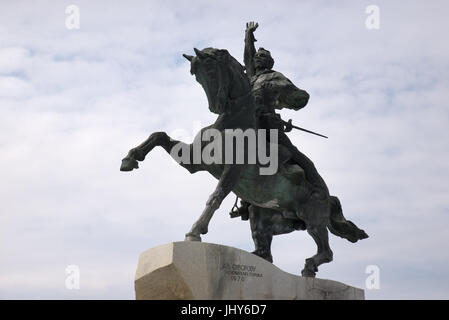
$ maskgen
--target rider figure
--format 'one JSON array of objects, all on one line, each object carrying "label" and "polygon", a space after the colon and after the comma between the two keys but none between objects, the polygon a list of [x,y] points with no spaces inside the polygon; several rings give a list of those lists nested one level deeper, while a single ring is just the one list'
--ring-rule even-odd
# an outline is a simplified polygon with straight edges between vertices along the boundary
[{"label": "rider figure", "polygon": [[[315,196],[322,198],[328,191],[327,187],[324,181],[318,173],[312,161],[295,147],[285,133],[292,130],[291,121],[286,122],[281,119],[280,115],[275,112],[275,109],[290,108],[288,109],[298,110],[306,106],[309,99],[309,94],[305,91],[298,88],[288,79],[282,73],[272,70],[274,62],[269,51],[261,48],[256,52],[254,42],[257,41],[254,36],[254,31],[258,28],[258,23],[250,22],[246,24],[245,39],[244,60],[246,71],[251,83],[252,93],[256,108],[256,115],[258,124],[258,128],[269,129],[278,129],[278,143],[288,148],[292,154],[292,160],[300,166],[304,171],[307,180],[314,186],[313,190]],[[231,216],[241,216],[245,221],[248,216],[248,209],[249,203],[242,200],[241,205],[237,212],[231,213]]]}]

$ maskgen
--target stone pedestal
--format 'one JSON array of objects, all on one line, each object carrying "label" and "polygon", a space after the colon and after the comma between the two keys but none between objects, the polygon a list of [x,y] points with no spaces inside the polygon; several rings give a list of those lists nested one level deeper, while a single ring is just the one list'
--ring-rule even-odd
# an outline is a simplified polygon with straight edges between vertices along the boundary
[{"label": "stone pedestal", "polygon": [[341,299],[346,300],[355,299],[359,300],[364,299],[364,291],[335,281],[315,278],[300,277],[283,271],[272,264],[250,253],[236,248],[209,243],[184,241],[166,244],[147,250],[140,255],[135,281],[136,299],[211,299],[215,300],[224,299],[234,300],[247,299],[290,299],[304,300]]}]

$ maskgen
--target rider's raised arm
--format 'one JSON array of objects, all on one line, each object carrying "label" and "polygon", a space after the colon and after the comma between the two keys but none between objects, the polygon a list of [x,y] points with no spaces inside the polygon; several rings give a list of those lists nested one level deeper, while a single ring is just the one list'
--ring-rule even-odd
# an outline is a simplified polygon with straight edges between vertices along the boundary
[{"label": "rider's raised arm", "polygon": [[257,28],[258,27],[258,23],[250,22],[246,24],[245,37],[244,61],[245,66],[247,75],[251,78],[255,73],[254,58],[254,56],[256,52],[254,44],[255,41],[257,41],[254,36],[254,32]]}]

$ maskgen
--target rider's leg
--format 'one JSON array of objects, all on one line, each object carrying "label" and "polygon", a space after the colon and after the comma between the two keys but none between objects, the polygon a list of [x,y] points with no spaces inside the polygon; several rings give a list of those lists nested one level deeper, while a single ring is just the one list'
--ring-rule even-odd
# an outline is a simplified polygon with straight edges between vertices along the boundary
[{"label": "rider's leg", "polygon": [[288,137],[284,132],[280,132],[278,139],[279,144],[283,145],[291,151],[292,155],[292,160],[298,164],[304,171],[307,180],[313,185],[318,188],[323,189],[328,194],[328,189],[324,181],[318,172],[314,164],[306,155],[301,152],[293,145]]}]

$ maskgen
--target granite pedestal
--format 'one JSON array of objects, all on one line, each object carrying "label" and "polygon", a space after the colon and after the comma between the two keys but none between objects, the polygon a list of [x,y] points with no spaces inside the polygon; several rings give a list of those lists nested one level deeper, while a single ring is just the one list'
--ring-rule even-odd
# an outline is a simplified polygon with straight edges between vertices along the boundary
[{"label": "granite pedestal", "polygon": [[275,299],[318,300],[328,299],[353,300],[364,300],[364,291],[336,281],[298,276],[283,271],[274,265],[259,257],[243,250],[227,246],[201,242],[184,241],[171,243],[149,249],[140,255],[135,281],[136,299],[211,299],[215,300]]}]

